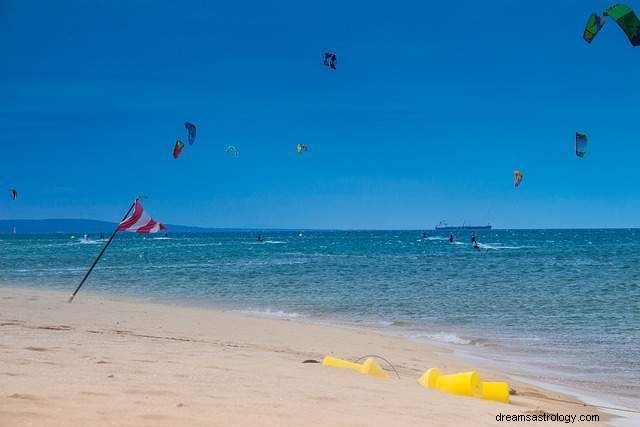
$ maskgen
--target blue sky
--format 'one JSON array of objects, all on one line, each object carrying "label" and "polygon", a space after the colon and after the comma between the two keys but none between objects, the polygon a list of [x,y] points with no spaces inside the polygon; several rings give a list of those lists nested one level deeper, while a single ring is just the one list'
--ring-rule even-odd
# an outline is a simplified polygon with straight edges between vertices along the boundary
[{"label": "blue sky", "polygon": [[[0,218],[44,218],[73,217],[118,220],[135,194],[148,194],[147,209],[163,222],[220,227],[367,228],[430,228],[440,220],[491,223],[498,227],[640,226],[640,190],[637,185],[640,148],[640,48],[634,48],[611,20],[590,46],[580,38],[588,15],[610,5],[604,1],[521,2],[511,1],[403,2],[278,2],[46,1],[0,0],[0,147],[0,187],[20,189],[20,201],[11,203],[8,190],[0,200]],[[183,137],[185,119],[198,125],[198,140],[176,161],[170,155],[176,137]],[[572,153],[575,130],[587,132],[592,142],[587,157],[581,160]],[[321,51],[327,47],[338,52],[338,70],[330,73],[321,66]],[[512,189],[513,169],[521,168],[526,176],[519,190]],[[224,150],[229,143],[239,147],[240,158],[225,157]],[[311,151],[304,157],[294,153],[296,143],[307,143]]]}]

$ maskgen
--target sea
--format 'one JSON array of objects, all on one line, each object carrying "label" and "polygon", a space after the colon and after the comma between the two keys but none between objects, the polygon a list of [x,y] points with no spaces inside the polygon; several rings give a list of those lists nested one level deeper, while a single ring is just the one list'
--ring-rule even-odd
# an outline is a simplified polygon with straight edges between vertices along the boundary
[{"label": "sea", "polygon": [[[579,395],[627,408],[640,408],[640,229],[593,229],[589,230],[495,230],[478,232],[479,251],[470,245],[470,231],[458,232],[454,243],[448,242],[449,232],[421,231],[261,231],[263,242],[256,241],[256,232],[226,232],[156,235],[146,236],[118,233],[79,295],[86,291],[141,298],[153,301],[207,306],[259,315],[366,328],[446,346],[480,364],[495,365],[503,372],[575,391]],[[72,292],[106,240],[94,235],[44,234],[0,234],[0,285],[66,290]],[[367,349],[371,352],[384,353],[383,349]]]}]

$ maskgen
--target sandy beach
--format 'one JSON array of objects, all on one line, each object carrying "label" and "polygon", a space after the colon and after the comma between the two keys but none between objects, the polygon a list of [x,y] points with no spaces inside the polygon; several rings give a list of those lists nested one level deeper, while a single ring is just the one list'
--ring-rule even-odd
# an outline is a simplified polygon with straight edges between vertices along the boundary
[{"label": "sandy beach", "polygon": [[[503,425],[495,419],[498,414],[599,414],[601,422],[608,418],[591,407],[560,402],[552,399],[574,399],[511,380],[497,372],[479,371],[485,380],[507,380],[517,392],[510,405],[450,395],[420,387],[416,381],[428,367],[437,367],[449,373],[472,368],[445,349],[373,332],[246,315],[200,308],[157,304],[84,293],[72,305],[66,302],[67,295],[60,292],[13,288],[0,288],[0,426],[66,426],[70,425],[167,426],[323,426],[328,425],[351,426],[390,425],[480,426]],[[319,359],[328,354],[351,360],[367,354],[379,354],[391,361],[400,373],[400,379],[377,379],[346,370],[301,363],[307,359]],[[594,426],[605,423],[575,423]]]}]

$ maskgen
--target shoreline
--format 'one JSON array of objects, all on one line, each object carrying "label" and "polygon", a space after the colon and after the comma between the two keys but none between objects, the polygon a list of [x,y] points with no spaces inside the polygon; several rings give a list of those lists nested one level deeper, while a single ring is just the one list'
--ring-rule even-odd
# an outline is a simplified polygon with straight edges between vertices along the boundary
[{"label": "shoreline", "polygon": [[[521,360],[514,360],[514,355],[506,352],[506,348],[498,344],[489,351],[488,356],[482,354],[483,345],[478,343],[479,338],[466,335],[459,335],[459,331],[446,331],[436,328],[429,330],[429,334],[417,336],[402,327],[394,328],[391,322],[376,320],[355,320],[316,315],[298,312],[288,312],[278,309],[266,309],[254,308],[240,309],[227,302],[217,305],[210,302],[202,302],[192,297],[158,296],[159,295],[145,296],[134,294],[119,294],[106,290],[89,289],[83,289],[82,294],[92,298],[102,298],[113,301],[157,305],[172,308],[184,308],[201,310],[253,318],[277,321],[289,321],[312,325],[344,329],[356,332],[367,332],[396,338],[433,347],[441,351],[453,354],[455,358],[464,362],[475,369],[481,368],[493,372],[500,372],[504,377],[516,378],[523,382],[566,395],[590,405],[622,409],[618,411],[606,411],[607,413],[640,422],[640,413],[632,414],[628,411],[637,409],[617,400],[616,396],[597,397],[597,392],[590,393],[575,386],[560,382],[551,382],[544,379],[535,378],[531,370],[526,368]],[[48,288],[45,286],[29,287],[12,284],[4,289],[29,290],[58,293],[66,301],[68,291]],[[452,335],[440,340],[432,337],[436,335]],[[509,361],[509,367],[504,366],[497,358]],[[448,341],[452,336],[454,341]]]},{"label": "shoreline", "polygon": [[[0,372],[7,380],[1,400],[0,420],[10,421],[8,425],[26,425],[48,415],[64,413],[59,425],[72,423],[88,417],[93,425],[109,424],[127,425],[118,415],[125,406],[132,413],[152,414],[155,425],[212,425],[205,420],[234,419],[233,424],[258,425],[327,425],[329,411],[336,425],[359,425],[359,408],[365,405],[378,422],[386,419],[402,425],[416,425],[441,421],[441,425],[496,425],[495,416],[499,413],[530,413],[599,414],[601,422],[588,425],[613,425],[622,419],[583,405],[576,399],[485,368],[478,369],[485,380],[508,380],[517,393],[509,405],[449,395],[420,387],[416,381],[425,370],[435,365],[448,373],[476,368],[450,349],[364,328],[314,324],[303,319],[275,319],[208,308],[163,304],[119,296],[84,293],[72,304],[66,303],[67,292],[3,287],[0,291],[0,319],[3,336],[1,351],[7,355]],[[374,379],[347,371],[299,363],[305,359],[320,359],[327,354],[351,360],[370,353],[380,354],[391,361],[401,374],[401,380],[386,381]],[[203,391],[214,384],[222,372],[228,389],[209,394]],[[317,415],[323,420],[304,422],[295,415],[309,412]],[[214,367],[206,355],[213,351],[225,361]],[[127,393],[145,397],[136,404],[122,399]],[[61,369],[70,380],[61,388],[56,382]],[[231,407],[210,404],[223,398],[234,403]],[[125,375],[125,388],[108,376]],[[174,393],[177,403],[167,407],[163,402]],[[151,372],[141,368],[141,364],[162,365]],[[203,383],[201,376],[212,369],[217,373]],[[88,384],[76,377],[97,379],[95,385]],[[200,408],[195,412],[182,410],[191,406]],[[460,405],[470,409],[460,416]],[[571,404],[552,400],[570,400]],[[125,360],[135,353],[136,359]]]}]

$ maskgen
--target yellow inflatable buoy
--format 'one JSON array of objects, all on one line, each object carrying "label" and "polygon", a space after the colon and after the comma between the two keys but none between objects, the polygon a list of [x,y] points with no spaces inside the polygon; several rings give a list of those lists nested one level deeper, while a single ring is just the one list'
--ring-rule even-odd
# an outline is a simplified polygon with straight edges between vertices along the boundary
[{"label": "yellow inflatable buoy", "polygon": [[505,382],[482,382],[477,371],[472,371],[454,374],[444,375],[436,368],[429,368],[422,376],[419,380],[419,384],[426,388],[436,389],[448,393],[465,396],[474,397],[506,403],[509,403],[509,385]]},{"label": "yellow inflatable buoy", "polygon": [[442,375],[440,371],[436,368],[431,368],[420,378],[419,383],[428,388],[435,388],[448,393],[465,396],[478,397],[482,395],[480,378],[479,374],[475,371],[446,375]]},{"label": "yellow inflatable buoy", "polygon": [[360,373],[380,378],[390,378],[387,374],[373,358],[366,359],[364,363],[360,364],[347,361],[329,356],[325,356],[322,362],[323,366],[337,367],[350,369]]},{"label": "yellow inflatable buoy", "polygon": [[509,387],[508,383],[504,382],[482,382],[482,391],[481,396],[483,399],[496,401],[504,403],[509,403],[510,397],[509,391]]}]

